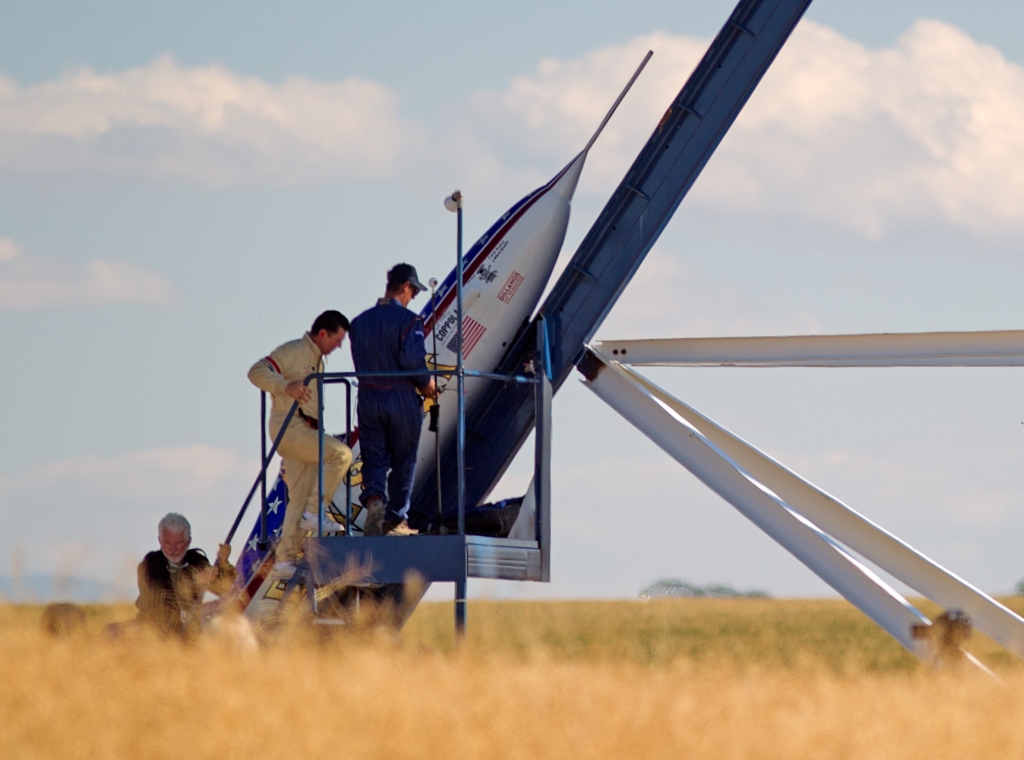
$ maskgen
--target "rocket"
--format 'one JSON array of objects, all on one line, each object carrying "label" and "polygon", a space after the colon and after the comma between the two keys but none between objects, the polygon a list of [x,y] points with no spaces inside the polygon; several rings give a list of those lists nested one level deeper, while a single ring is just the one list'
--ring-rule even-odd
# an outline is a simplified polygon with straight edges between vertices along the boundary
[{"label": "rocket", "polygon": [[[513,205],[465,254],[463,262],[463,366],[470,371],[493,371],[519,329],[532,316],[554,269],[566,234],[572,201],[586,158],[586,152],[581,152],[551,180]],[[454,269],[439,287],[435,298],[421,310],[430,363],[439,369],[455,367],[457,359],[458,321],[456,298],[456,273]],[[440,416],[437,433],[442,448],[454,437],[457,421],[456,385],[453,375],[451,382],[438,377]],[[423,429],[417,460],[415,487],[434,474],[435,433]],[[466,405],[470,406],[488,380],[468,376],[465,383]]]},{"label": "rocket", "polygon": [[[518,201],[482,235],[463,257],[463,365],[466,370],[486,372],[493,371],[519,330],[533,315],[554,269],[567,231],[572,200],[589,151],[652,55],[649,51],[582,151],[547,183]],[[437,368],[456,367],[458,319],[456,297],[457,270],[453,269],[441,284],[433,302],[427,304],[421,312],[429,352],[436,350],[431,363]],[[456,383],[452,382],[449,391],[441,393],[438,432],[441,451],[454,438],[457,421]],[[414,492],[426,478],[434,477],[435,445],[434,433],[425,428],[420,440],[414,486]],[[469,377],[465,381],[466,407],[470,407],[488,380]],[[439,381],[439,389],[446,387],[444,381]]]}]

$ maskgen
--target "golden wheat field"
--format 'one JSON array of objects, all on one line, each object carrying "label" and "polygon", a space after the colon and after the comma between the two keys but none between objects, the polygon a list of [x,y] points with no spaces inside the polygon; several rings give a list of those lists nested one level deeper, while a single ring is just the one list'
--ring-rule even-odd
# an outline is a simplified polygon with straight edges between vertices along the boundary
[{"label": "golden wheat field", "polygon": [[324,638],[297,624],[281,632],[257,652],[242,652],[213,637],[188,646],[144,637],[109,642],[98,634],[104,622],[131,617],[131,606],[89,606],[86,631],[58,639],[42,633],[39,606],[0,605],[0,758],[559,758],[987,758],[1024,756],[1024,667],[976,634],[970,649],[999,675],[997,679],[968,672],[936,673],[919,664],[845,602],[747,599],[636,602],[470,602],[469,638],[461,648],[453,645],[450,604],[422,604],[399,637],[367,628]]}]

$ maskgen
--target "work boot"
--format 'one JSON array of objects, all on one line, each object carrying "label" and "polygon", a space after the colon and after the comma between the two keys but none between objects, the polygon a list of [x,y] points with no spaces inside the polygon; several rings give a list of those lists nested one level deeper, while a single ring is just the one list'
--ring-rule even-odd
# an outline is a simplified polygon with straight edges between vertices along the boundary
[{"label": "work boot", "polygon": [[385,535],[392,536],[400,536],[417,535],[418,531],[409,527],[407,520],[403,520],[397,523],[391,521],[385,522],[382,529]]},{"label": "work boot", "polygon": [[383,525],[385,506],[383,499],[379,497],[375,496],[369,499],[366,505],[366,516],[363,527],[364,536],[380,536],[384,534]]}]

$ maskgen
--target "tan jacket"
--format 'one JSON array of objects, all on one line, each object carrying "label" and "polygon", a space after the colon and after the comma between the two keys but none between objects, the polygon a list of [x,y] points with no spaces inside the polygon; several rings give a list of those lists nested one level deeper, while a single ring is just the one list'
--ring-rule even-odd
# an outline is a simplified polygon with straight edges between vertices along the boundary
[{"label": "tan jacket", "polygon": [[[269,427],[275,436],[294,400],[285,394],[285,389],[291,381],[301,381],[309,374],[323,371],[324,364],[322,354],[307,332],[302,338],[282,344],[268,356],[256,362],[248,372],[248,378],[257,387],[271,394],[273,401]],[[318,405],[316,381],[310,381],[309,387],[312,393],[310,399],[299,407],[309,418],[318,418]],[[290,424],[304,424],[297,413]]]}]

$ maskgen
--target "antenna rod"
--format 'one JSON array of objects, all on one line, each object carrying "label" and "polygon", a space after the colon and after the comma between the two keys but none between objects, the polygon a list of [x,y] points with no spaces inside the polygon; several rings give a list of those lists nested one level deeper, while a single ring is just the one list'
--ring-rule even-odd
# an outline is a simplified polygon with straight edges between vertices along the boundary
[{"label": "antenna rod", "polygon": [[653,51],[649,50],[642,61],[609,110],[592,137],[582,152],[586,153],[594,144],[618,107],[653,55]]}]

